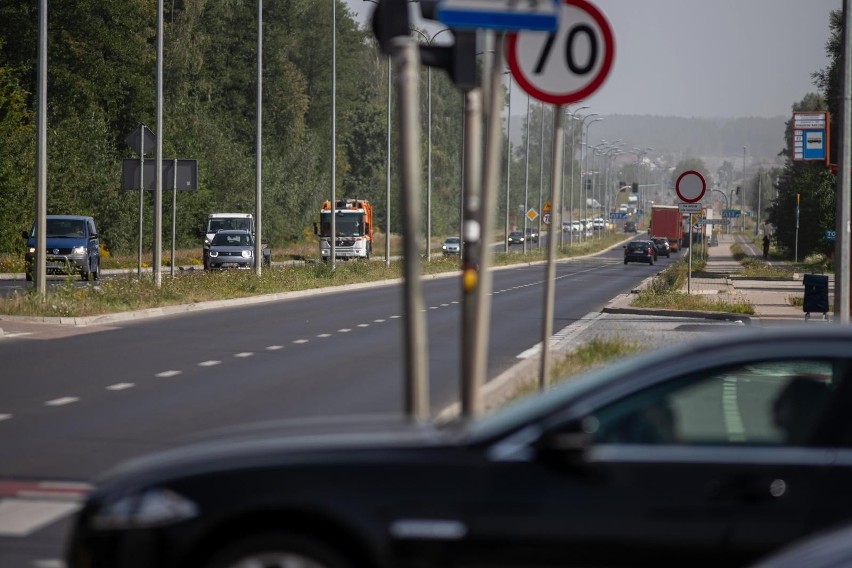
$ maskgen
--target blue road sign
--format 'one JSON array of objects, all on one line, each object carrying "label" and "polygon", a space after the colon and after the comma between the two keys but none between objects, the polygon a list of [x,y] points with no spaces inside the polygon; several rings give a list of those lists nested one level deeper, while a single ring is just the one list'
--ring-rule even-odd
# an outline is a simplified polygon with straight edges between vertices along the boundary
[{"label": "blue road sign", "polygon": [[824,236],[824,240],[834,242],[836,239],[836,231],[834,230],[826,230]]},{"label": "blue road sign", "polygon": [[722,212],[722,218],[736,218],[740,217],[741,213],[741,211],[740,210],[728,209],[724,209]]},{"label": "blue road sign", "polygon": [[610,219],[614,220],[618,220],[625,219],[628,217],[628,213],[624,212],[611,212],[609,216],[610,216]]},{"label": "blue road sign", "polygon": [[532,30],[555,32],[558,28],[558,17],[560,10],[560,0],[529,0],[521,3],[516,0],[439,0],[435,12],[437,20],[451,28],[460,29],[490,29],[510,31]]}]

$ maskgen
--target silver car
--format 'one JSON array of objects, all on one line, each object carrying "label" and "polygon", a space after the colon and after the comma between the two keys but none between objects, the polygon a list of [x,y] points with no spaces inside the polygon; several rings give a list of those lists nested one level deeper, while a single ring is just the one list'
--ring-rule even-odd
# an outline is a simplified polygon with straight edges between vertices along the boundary
[{"label": "silver car", "polygon": [[444,256],[460,255],[461,251],[461,241],[459,237],[447,237],[442,245],[442,251]]},{"label": "silver car", "polygon": [[223,230],[216,233],[210,243],[208,269],[222,269],[227,268],[250,269],[254,267],[254,241],[250,232],[243,230]]}]

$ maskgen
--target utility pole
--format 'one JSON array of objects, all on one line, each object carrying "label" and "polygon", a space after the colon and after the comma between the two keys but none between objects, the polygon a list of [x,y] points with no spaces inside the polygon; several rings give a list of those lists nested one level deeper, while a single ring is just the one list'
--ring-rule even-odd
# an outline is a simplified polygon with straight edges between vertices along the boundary
[{"label": "utility pole", "polygon": [[852,249],[850,245],[850,223],[852,215],[850,208],[852,183],[850,183],[850,169],[852,165],[852,135],[849,130],[850,119],[852,119],[852,73],[849,69],[849,65],[852,60],[852,14],[849,9],[849,0],[843,0],[843,25],[842,86],[840,121],[840,146],[837,183],[837,201],[835,258],[836,268],[834,312],[837,323],[845,325],[850,323],[850,265]]}]

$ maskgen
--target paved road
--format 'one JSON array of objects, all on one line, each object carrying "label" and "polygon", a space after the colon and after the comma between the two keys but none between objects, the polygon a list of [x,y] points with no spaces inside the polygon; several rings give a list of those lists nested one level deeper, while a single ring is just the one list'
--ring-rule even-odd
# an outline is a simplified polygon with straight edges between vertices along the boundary
[{"label": "paved road", "polygon": [[[0,391],[0,490],[3,480],[88,482],[101,471],[126,458],[168,446],[201,431],[258,420],[326,415],[401,412],[403,368],[401,286],[391,285],[146,320],[80,328],[41,325],[5,335],[0,341],[0,357],[4,362]],[[495,271],[488,375],[495,378],[512,367],[540,340],[545,268],[542,264]],[[597,257],[558,264],[554,330],[560,331],[602,308],[612,297],[627,291],[658,270],[659,266],[623,265],[620,248]],[[428,313],[431,408],[435,414],[459,398],[460,294],[458,277],[426,279],[423,290]],[[33,515],[21,526],[3,526],[4,507],[32,508],[31,501],[0,492],[0,566],[34,566],[34,562],[59,558],[64,519],[70,510],[68,498],[50,495],[39,502],[43,516]]]}]

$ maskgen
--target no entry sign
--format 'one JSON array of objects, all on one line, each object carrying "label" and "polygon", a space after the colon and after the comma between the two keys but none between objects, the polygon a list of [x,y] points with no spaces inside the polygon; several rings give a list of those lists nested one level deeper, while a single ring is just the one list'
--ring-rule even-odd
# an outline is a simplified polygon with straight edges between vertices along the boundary
[{"label": "no entry sign", "polygon": [[693,203],[701,200],[706,191],[706,182],[702,174],[694,170],[690,170],[682,173],[678,178],[676,184],[676,192],[679,198],[684,202],[689,203]]}]

